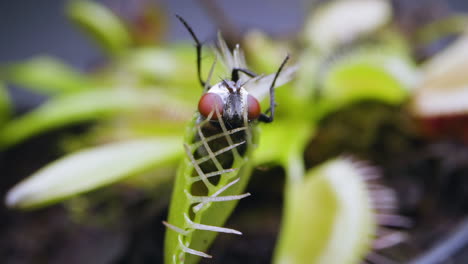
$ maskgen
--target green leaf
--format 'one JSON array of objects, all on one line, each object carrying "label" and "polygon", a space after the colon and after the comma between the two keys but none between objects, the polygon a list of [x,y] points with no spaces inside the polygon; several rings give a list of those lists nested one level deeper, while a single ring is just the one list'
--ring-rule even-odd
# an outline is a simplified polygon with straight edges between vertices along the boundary
[{"label": "green leaf", "polygon": [[73,69],[61,61],[55,58],[44,56],[39,56],[24,62],[18,63],[4,68],[3,77],[8,81],[37,91],[51,94],[58,93],[75,92],[91,88],[89,80],[83,75]]},{"label": "green leaf", "polygon": [[321,264],[336,263],[345,264],[360,263],[370,247],[371,237],[375,234],[376,226],[371,207],[371,202],[362,173],[357,166],[347,159],[337,159],[326,163],[308,172],[303,181],[289,184],[286,193],[286,201],[282,227],[275,254],[273,263],[280,264],[297,264],[310,263]]},{"label": "green leaf", "polygon": [[32,175],[11,189],[6,196],[6,204],[10,207],[17,207],[23,209],[35,208],[62,201],[72,196],[123,180],[128,177],[148,172],[180,158],[183,151],[181,145],[182,138],[176,137],[150,138],[110,144],[74,153],[64,157],[50,164]]},{"label": "green leaf", "polygon": [[30,137],[48,130],[76,123],[81,122],[105,118],[119,113],[133,111],[140,109],[172,107],[182,112],[184,106],[178,101],[155,91],[127,90],[99,90],[97,91],[91,91],[54,98],[49,101],[35,110],[7,123],[0,131],[0,147],[4,148],[17,143]]},{"label": "green leaf", "polygon": [[[193,45],[183,44],[173,44],[169,47],[148,47],[131,50],[122,62],[124,66],[133,74],[142,80],[148,81],[160,85],[169,85],[173,87],[169,92],[178,96],[178,97],[188,99],[196,105],[197,101],[192,101],[198,99],[202,90],[197,78],[196,63],[196,54]],[[207,76],[215,59],[212,51],[207,49],[203,51],[203,58],[201,66],[203,72],[202,76]],[[222,66],[219,61],[215,67],[210,81],[212,84],[218,82],[217,76],[222,76]]]},{"label": "green leaf", "polygon": [[341,104],[345,104],[351,101],[370,99],[376,99],[395,104],[401,103],[407,94],[397,79],[396,79],[384,70],[373,65],[363,63],[361,64],[357,63],[353,65],[345,65],[335,68],[333,72],[329,75],[325,85],[324,93],[327,98]]},{"label": "green leaf", "polygon": [[0,128],[1,128],[9,116],[10,114],[11,108],[10,110],[11,105],[10,104],[10,99],[7,90],[6,90],[4,85],[0,82]]},{"label": "green leaf", "polygon": [[286,56],[290,52],[290,48],[285,45],[277,40],[275,41],[270,38],[263,32],[254,30],[247,33],[243,42],[244,47],[246,54],[249,59],[249,64],[255,71],[260,73],[267,72],[275,72]]},{"label": "green leaf", "polygon": [[319,108],[325,112],[333,111],[344,106],[360,101],[369,100],[374,100],[389,104],[397,105],[403,103],[409,94],[409,91],[417,81],[418,73],[408,60],[403,55],[388,51],[380,50],[376,47],[356,52],[342,57],[336,62],[332,63],[327,72],[324,74],[322,86],[320,92],[321,99]]},{"label": "green leaf", "polygon": [[84,30],[100,44],[101,48],[109,54],[112,55],[120,55],[128,49],[131,43],[131,39],[128,32],[123,23],[116,15],[104,6],[93,1],[79,0],[75,0],[70,3],[67,9],[68,15],[70,19]]},{"label": "green leaf", "polygon": [[[262,135],[259,140],[259,145],[254,154],[254,162],[258,165],[266,163],[275,162],[285,165],[288,164],[291,157],[297,154],[301,155],[308,139],[313,135],[313,130],[311,126],[308,122],[304,122],[300,120],[296,120],[292,119],[286,120],[281,119],[262,127]],[[282,139],[281,144],[278,144],[278,139]]]}]

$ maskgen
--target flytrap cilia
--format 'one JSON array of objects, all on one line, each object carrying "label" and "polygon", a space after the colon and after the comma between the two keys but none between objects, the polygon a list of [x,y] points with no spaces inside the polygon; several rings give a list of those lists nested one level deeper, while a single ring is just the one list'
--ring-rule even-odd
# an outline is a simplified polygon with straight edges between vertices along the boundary
[{"label": "flytrap cilia", "polygon": [[[184,142],[185,158],[178,171],[173,192],[169,213],[168,221],[163,223],[168,227],[165,240],[165,263],[195,263],[199,257],[212,258],[205,252],[219,232],[241,235],[240,231],[222,227],[239,200],[251,194],[243,192],[249,178],[251,170],[250,156],[255,146],[257,134],[256,123],[261,122],[268,123],[273,121],[275,113],[275,87],[291,80],[295,71],[295,67],[284,67],[290,56],[286,56],[276,72],[270,75],[258,75],[247,68],[244,56],[238,44],[231,53],[223,39],[219,36],[218,47],[215,51],[216,57],[220,59],[230,77],[210,86],[210,81],[216,62],[215,58],[206,80],[203,80],[201,68],[202,45],[193,30],[183,18],[177,16],[192,37],[196,45],[196,63],[198,78],[204,90],[198,104],[198,110],[187,129]],[[270,108],[262,114],[259,101],[269,93]]]}]

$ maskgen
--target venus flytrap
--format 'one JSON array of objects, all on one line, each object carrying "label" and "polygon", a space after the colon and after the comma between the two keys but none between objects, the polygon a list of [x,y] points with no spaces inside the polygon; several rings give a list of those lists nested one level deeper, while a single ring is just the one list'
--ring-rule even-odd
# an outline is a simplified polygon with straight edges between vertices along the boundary
[{"label": "venus flytrap", "polygon": [[[210,258],[206,251],[219,233],[242,235],[240,231],[223,226],[239,200],[250,196],[245,191],[253,166],[268,163],[279,164],[285,168],[286,176],[284,222],[275,255],[275,263],[357,263],[371,248],[370,237],[376,233],[377,222],[391,222],[399,217],[391,213],[378,216],[373,211],[373,201],[383,207],[388,206],[386,191],[376,187],[375,192],[367,190],[376,186],[367,185],[368,168],[346,158],[335,159],[306,172],[303,155],[305,148],[319,126],[318,120],[344,106],[364,100],[374,100],[392,104],[400,104],[406,99],[413,71],[403,71],[401,65],[406,63],[406,54],[382,49],[368,46],[340,54],[327,64],[330,53],[320,54],[309,48],[299,56],[302,74],[295,86],[277,94],[281,106],[276,112],[274,100],[270,100],[271,115],[261,116],[259,111],[249,112],[250,106],[241,110],[242,122],[223,116],[234,108],[222,108],[228,95],[239,92],[245,106],[251,96],[259,100],[272,93],[276,76],[278,86],[290,80],[296,68],[287,66],[279,75],[258,76],[247,70],[241,50],[237,47],[231,52],[222,40],[219,44],[221,50],[217,55],[231,79],[209,86],[211,76],[219,77],[216,66],[212,67],[207,81],[200,80],[204,87],[204,94],[213,100],[206,109],[197,112],[185,132],[185,140],[177,136],[163,137],[157,132],[167,124],[156,117],[171,111],[186,113],[193,97],[195,78],[179,78],[195,73],[189,66],[186,47],[178,48],[150,47],[129,49],[128,35],[116,17],[105,15],[107,22],[99,26],[93,18],[82,17],[87,13],[96,14],[104,11],[82,12],[93,6],[86,1],[70,8],[73,19],[88,28],[112,57],[111,66],[87,79],[92,89],[51,79],[44,80],[47,85],[57,83],[51,91],[61,93],[70,90],[74,93],[54,98],[33,112],[9,123],[0,133],[0,141],[5,148],[44,131],[82,121],[94,120],[111,122],[100,123],[107,140],[113,140],[112,133],[122,133],[121,142],[93,148],[70,155],[51,164],[14,188],[6,199],[10,206],[28,209],[62,201],[76,195],[135,176],[156,171],[168,163],[181,161],[175,181],[168,219],[164,223],[167,227],[165,242],[165,263],[196,263],[201,257]],[[256,65],[264,70],[277,66],[282,54],[274,43],[260,36],[249,50]],[[387,23],[386,3],[375,0],[379,8],[383,7],[383,19],[377,17],[373,28],[364,27],[360,32],[366,35]],[[135,122],[131,117],[134,113],[153,116],[145,124]],[[271,121],[275,112],[275,121],[260,132],[256,124],[258,120]],[[389,239],[380,238],[372,246],[378,249],[389,244]],[[126,141],[136,135],[128,131],[136,132],[150,138]],[[341,46],[340,40],[324,37],[324,41],[330,41]],[[313,101],[313,94],[320,87],[321,93],[318,99]],[[70,77],[75,80],[80,83],[81,77],[72,73]],[[267,50],[267,55],[262,57],[261,49]],[[59,73],[61,67],[49,67]],[[112,166],[115,160],[120,161],[116,167]],[[201,46],[194,36],[200,51]],[[110,30],[102,30],[107,25]]]},{"label": "venus flytrap", "polygon": [[314,114],[316,119],[320,120],[324,116],[337,109],[355,102],[365,100],[375,100],[394,105],[402,104],[408,97],[409,91],[418,81],[418,72],[414,63],[411,58],[411,50],[401,34],[391,27],[392,9],[389,1],[383,0],[352,0],[350,1],[334,1],[314,6],[310,18],[305,24],[302,34],[305,46],[300,57],[300,69],[298,73],[297,90],[300,94],[316,100]]},{"label": "venus flytrap", "polygon": [[132,176],[144,174],[178,160],[182,154],[182,150],[179,146],[181,138],[177,137],[161,137],[159,138],[149,138],[109,144],[85,150],[68,155],[52,163],[35,173],[18,184],[7,193],[6,202],[7,206],[25,209],[31,209],[41,207],[59,202],[82,193],[123,180]]},{"label": "venus flytrap", "polygon": [[[166,224],[169,228],[166,233],[165,250],[165,263],[195,263],[197,258],[186,253],[203,257],[212,257],[202,252],[207,249],[210,243],[215,237],[217,232],[240,234],[238,231],[224,228],[220,228],[234,208],[238,200],[250,194],[240,194],[247,184],[252,167],[247,163],[252,151],[250,150],[243,156],[234,154],[234,160],[231,168],[224,169],[205,174],[199,167],[193,156],[192,151],[202,146],[194,144],[188,145],[189,140],[185,139],[186,158],[178,171],[168,220]],[[192,185],[205,181],[209,190],[206,196],[191,195]],[[220,177],[217,186],[212,185],[208,180],[213,177]],[[193,137],[194,133],[198,133],[196,129],[192,129],[187,133],[188,137]],[[237,131],[222,132],[221,136],[225,137]],[[236,149],[230,147],[221,150],[232,151]],[[199,176],[194,176],[194,171],[198,171]],[[194,215],[190,219],[188,215]]]},{"label": "venus flytrap", "polygon": [[[192,29],[182,18],[178,17],[192,36],[196,44],[199,80],[204,88],[204,93],[200,100],[198,110],[192,122],[188,127],[184,145],[186,155],[176,179],[168,220],[164,224],[168,227],[165,242],[165,263],[196,263],[200,257],[211,258],[205,251],[219,232],[241,235],[240,231],[222,227],[238,201],[250,195],[242,192],[248,181],[252,167],[251,156],[256,144],[256,125],[258,121],[269,122],[273,121],[275,103],[274,98],[275,82],[284,83],[290,79],[294,69],[288,68],[280,75],[282,69],[287,60],[285,59],[276,73],[268,76],[259,76],[247,69],[243,55],[238,45],[231,54],[221,37],[219,42],[220,52],[219,57],[231,75],[231,79],[223,80],[214,86],[209,85],[212,70],[205,82],[201,76],[200,62],[201,54],[201,45]],[[262,114],[257,100],[262,98],[270,91],[270,115]]]},{"label": "venus flytrap", "polygon": [[[376,232],[376,216],[373,212],[372,196],[368,189],[367,180],[372,178],[374,171],[348,158],[340,158],[326,163],[305,173],[302,154],[307,141],[313,136],[314,127],[303,122],[289,123],[284,120],[279,120],[272,128],[264,131],[260,140],[259,149],[255,154],[256,160],[259,164],[267,162],[278,162],[286,169],[285,204],[281,232],[275,252],[274,263],[286,264],[315,263],[359,263],[371,248],[371,241]],[[272,148],[270,144],[278,138],[283,138],[282,144],[277,144]]]},{"label": "venus flytrap", "polygon": [[371,238],[375,233],[376,227],[376,220],[372,212],[372,202],[364,179],[365,173],[349,159],[340,158],[328,162],[308,172],[302,180],[290,183],[286,191],[286,201],[284,217],[280,236],[275,253],[274,263],[283,264],[318,263],[359,263],[370,248]]},{"label": "venus flytrap", "polygon": [[[281,164],[286,171],[285,208],[280,236],[276,250],[274,263],[360,263],[366,256],[372,263],[379,255],[374,252],[368,255],[372,248],[376,250],[399,243],[405,238],[405,234],[386,230],[387,236],[378,237],[373,243],[373,237],[385,232],[377,231],[377,225],[389,225],[389,218],[399,219],[400,227],[407,226],[407,220],[394,214],[395,206],[391,191],[368,180],[377,174],[368,167],[349,159],[340,158],[319,166],[306,173],[302,155],[306,144],[314,135],[314,130],[319,126],[318,121],[328,114],[353,103],[368,100],[380,101],[384,103],[398,105],[407,99],[410,88],[417,82],[417,73],[405,48],[398,45],[390,47],[385,45],[357,45],[344,50],[338,50],[338,55],[328,55],[336,51],[328,51],[321,54],[312,49],[306,49],[301,57],[300,68],[293,93],[288,93],[291,97],[298,96],[293,109],[287,108],[283,116],[287,116],[286,120],[280,120],[269,130],[263,132],[260,140],[259,149],[255,154],[258,163],[272,162]],[[326,41],[341,42],[340,35],[330,36]],[[295,120],[295,109],[299,109],[302,120]],[[389,8],[383,1],[373,1],[381,7]],[[389,209],[392,216],[386,219],[384,211]],[[314,90],[318,91],[318,98],[312,100]],[[272,143],[282,138],[282,144]],[[387,22],[383,20],[376,26],[381,26]],[[395,239],[395,243],[390,242],[392,235]],[[398,35],[393,41],[399,42]],[[384,36],[391,38],[391,34]]]}]

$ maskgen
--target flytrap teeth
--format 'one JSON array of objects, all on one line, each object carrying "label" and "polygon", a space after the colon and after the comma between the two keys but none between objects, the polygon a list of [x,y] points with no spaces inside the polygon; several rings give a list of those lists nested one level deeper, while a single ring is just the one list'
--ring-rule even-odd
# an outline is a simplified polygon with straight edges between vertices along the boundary
[{"label": "flytrap teeth", "polygon": [[[231,169],[226,169],[218,171],[205,174],[205,177],[208,178],[221,175],[226,173],[230,173],[235,171],[238,169],[236,168],[229,168]],[[196,182],[201,180],[201,176],[191,177],[192,182]]]},{"label": "flytrap teeth", "polygon": [[382,233],[378,235],[377,239],[375,239],[372,246],[374,250],[378,250],[388,248],[398,244],[405,241],[408,237],[407,233],[395,231],[386,231],[386,233]]},{"label": "flytrap teeth", "polygon": [[[191,149],[194,150],[195,150],[206,143],[208,143],[214,140],[224,137],[229,136],[238,132],[247,130],[247,127],[240,127],[230,130],[226,130],[228,131],[220,133],[207,137],[205,137],[201,135],[199,136],[203,139],[201,140],[196,142],[191,145]],[[197,125],[197,129],[201,129],[201,127]]]},{"label": "flytrap teeth", "polygon": [[207,151],[211,154],[209,155],[196,160],[195,161],[198,165],[205,162],[209,160],[213,160],[214,163],[215,161],[215,157],[220,155],[233,149],[237,148],[237,147],[246,143],[246,141],[241,141],[241,142],[230,145],[217,151],[213,153],[210,148],[207,148]]},{"label": "flytrap teeth", "polygon": [[379,225],[384,226],[400,228],[410,228],[412,225],[412,221],[408,218],[403,216],[392,214],[381,214],[377,213],[377,220],[379,224]]},{"label": "flytrap teeth", "polygon": [[378,252],[378,251],[395,246],[407,240],[408,236],[406,232],[400,230],[412,227],[412,221],[408,218],[397,214],[398,206],[398,200],[395,191],[388,187],[385,187],[381,182],[382,171],[377,167],[373,166],[366,162],[360,161],[350,156],[343,157],[355,166],[365,183],[371,200],[371,205],[374,211],[375,218],[378,226],[377,231],[377,235],[373,239],[372,246],[372,250],[365,258],[364,263],[379,264],[394,264],[398,263]]},{"label": "flytrap teeth", "polygon": [[361,178],[363,178],[366,182],[380,179],[382,175],[382,170],[378,167],[370,164],[369,162],[358,159],[348,154],[343,154],[341,158],[351,163],[355,169],[359,172]]},{"label": "flytrap teeth", "polygon": [[204,173],[200,167],[195,160],[195,159],[191,151],[189,146],[186,144],[184,144],[184,147],[187,157],[189,157],[190,161],[200,178],[208,189],[210,189],[214,188],[214,185],[211,183],[209,181]]},{"label": "flytrap teeth", "polygon": [[192,231],[188,230],[185,230],[176,226],[173,225],[165,221],[162,221],[163,225],[179,234],[183,235],[184,236],[190,233]]},{"label": "flytrap teeth", "polygon": [[183,252],[190,254],[195,255],[206,258],[212,258],[212,256],[200,251],[195,250],[190,248],[184,244],[181,237],[179,235],[179,244]]},{"label": "flytrap teeth", "polygon": [[394,261],[387,257],[377,253],[373,252],[370,252],[366,258],[365,263],[372,264],[401,264],[401,263]]},{"label": "flytrap teeth", "polygon": [[[202,144],[207,152],[208,152],[208,156],[207,156],[205,161],[210,160],[214,163],[217,169],[218,170],[222,170],[223,168],[217,157],[219,154],[213,152],[206,139],[201,129],[201,125],[197,127],[198,134],[200,137]],[[197,164],[199,164],[204,161],[197,160],[197,162],[201,162]],[[222,151],[220,154],[223,153]]]},{"label": "flytrap teeth", "polygon": [[[236,178],[238,179],[234,180],[221,188],[210,196],[211,197],[216,197],[226,190],[227,189],[236,183],[240,180],[240,178]],[[207,203],[203,202],[193,207],[194,214],[195,213],[199,211],[199,210],[203,208],[203,206]]]},{"label": "flytrap teeth", "polygon": [[243,234],[239,231],[233,229],[221,227],[214,226],[195,223],[189,218],[187,214],[184,214],[184,217],[188,225],[193,229],[210,231],[215,232],[223,233],[227,233],[241,235]]},{"label": "flytrap teeth", "polygon": [[215,232],[222,233],[227,233],[231,234],[242,235],[241,232],[234,229],[227,228],[208,225],[201,224],[193,222],[188,216],[187,214],[184,214],[185,223],[189,226],[189,230],[185,230],[169,223],[165,221],[162,222],[166,227],[174,231],[179,234],[178,239],[179,245],[183,252],[190,254],[195,255],[206,258],[212,258],[212,256],[200,251],[195,250],[190,248],[182,241],[183,237],[187,235],[195,230],[202,230]]},{"label": "flytrap teeth", "polygon": [[243,198],[247,197],[251,195],[250,193],[247,193],[239,195],[217,196],[219,197],[205,196],[194,196],[189,193],[185,190],[185,192],[189,199],[193,203],[199,203],[218,202],[222,202],[226,201],[239,200]]},{"label": "flytrap teeth", "polygon": [[[222,133],[220,134],[224,134],[227,142],[228,142],[228,146],[232,146],[235,145],[229,133],[227,132],[230,130],[227,130],[226,126],[218,109],[219,108],[215,108],[219,124],[222,130]],[[237,152],[237,148],[233,147],[235,148],[232,148],[233,155],[237,157],[240,156],[238,150]],[[248,131],[247,126],[243,126],[247,129],[245,130]]]},{"label": "flytrap teeth", "polygon": [[[233,128],[235,129],[228,130],[224,133],[220,133],[207,137],[205,137],[205,141],[208,142],[212,141],[219,138],[234,134],[238,132],[247,130],[247,127],[241,127],[237,128]],[[202,141],[198,141],[192,145],[194,146],[192,147],[196,148],[202,145],[203,143]],[[198,126],[197,125],[197,129],[202,127]]]}]

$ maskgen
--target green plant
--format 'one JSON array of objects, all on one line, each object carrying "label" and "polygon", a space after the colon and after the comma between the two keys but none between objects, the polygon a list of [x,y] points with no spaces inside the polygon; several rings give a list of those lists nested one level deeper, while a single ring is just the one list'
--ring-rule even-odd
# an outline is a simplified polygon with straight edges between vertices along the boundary
[{"label": "green plant", "polygon": [[[79,73],[55,59],[43,57],[3,68],[2,77],[5,81],[19,84],[50,95],[49,101],[31,112],[5,123],[0,130],[0,147],[7,148],[48,130],[86,121],[96,121],[84,135],[65,140],[64,145],[71,153],[44,168],[10,190],[5,202],[10,206],[24,209],[37,208],[59,202],[107,185],[133,180],[162,168],[180,163],[174,185],[165,244],[165,263],[196,263],[214,241],[217,232],[240,234],[237,230],[222,227],[236,206],[237,200],[249,194],[243,194],[253,168],[273,163],[285,169],[286,181],[284,192],[285,206],[281,231],[274,257],[274,263],[358,263],[369,251],[378,226],[377,214],[372,208],[373,197],[367,186],[368,170],[352,159],[339,157],[312,168],[306,166],[303,156],[309,142],[314,139],[324,118],[357,102],[370,101],[399,106],[407,100],[418,74],[403,38],[389,26],[391,11],[385,1],[377,1],[381,15],[369,28],[350,30],[357,33],[350,39],[340,31],[321,37],[306,35],[324,23],[314,18],[303,31],[303,48],[295,51],[292,45],[270,40],[261,34],[247,35],[244,43],[250,64],[259,72],[271,72],[284,55],[281,51],[291,49],[294,66],[287,69],[277,85],[284,85],[297,70],[297,75],[294,81],[277,90],[278,107],[274,123],[254,128],[249,124],[234,130],[223,129],[222,137],[245,131],[245,142],[231,142],[221,151],[232,152],[233,160],[229,169],[220,165],[214,152],[207,155],[217,169],[211,176],[199,172],[196,155],[197,149],[216,139],[218,135],[207,136],[200,131],[207,121],[200,121],[192,113],[200,94],[196,78],[193,49],[187,45],[172,45],[138,46],[121,19],[96,2],[76,1],[70,4],[68,11],[69,17],[94,37],[109,57],[108,65],[91,73]],[[242,52],[237,48],[231,53],[221,40],[222,53],[218,55],[227,65],[227,73],[215,65],[208,75],[228,77],[233,67],[244,67]],[[246,83],[257,98],[264,98],[273,77],[265,76]],[[173,179],[165,174],[156,174],[154,182],[169,182]],[[364,142],[372,142],[374,133],[366,127]],[[240,155],[235,149],[242,144],[248,145],[245,154]],[[318,12],[333,12],[333,6],[327,6]],[[217,177],[217,184],[210,183],[208,176]],[[207,67],[214,59],[202,61]],[[330,19],[336,16],[328,14],[322,17]],[[369,35],[375,40],[366,41]]]}]

